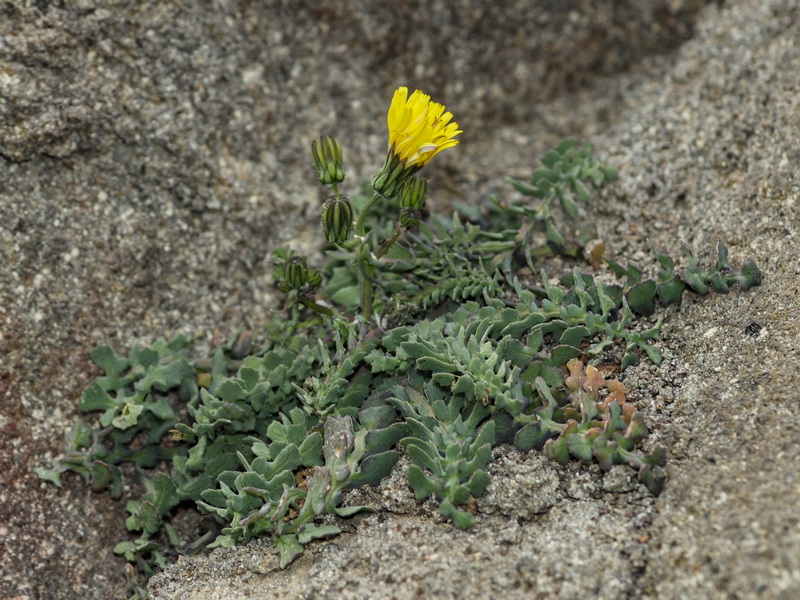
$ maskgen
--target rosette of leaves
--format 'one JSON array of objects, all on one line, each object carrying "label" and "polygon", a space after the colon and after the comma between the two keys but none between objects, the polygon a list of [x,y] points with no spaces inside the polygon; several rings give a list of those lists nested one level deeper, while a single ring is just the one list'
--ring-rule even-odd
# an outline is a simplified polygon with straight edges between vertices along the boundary
[{"label": "rosette of leaves", "polygon": [[[461,395],[469,402],[478,402],[514,413],[518,412],[523,404],[519,369],[503,356],[503,348],[489,335],[496,325],[490,319],[474,319],[470,324],[462,324],[455,320],[438,319],[431,321],[422,321],[411,328],[399,327],[392,330],[384,336],[381,343],[387,352],[376,351],[366,358],[374,373],[411,364],[417,371],[429,373],[432,380],[453,395]],[[468,313],[465,309],[459,316],[465,318]]]},{"label": "rosette of leaves", "polygon": [[[570,374],[565,381],[566,394],[559,400],[541,378],[535,384],[542,404],[529,413],[517,417],[517,422],[526,424],[516,434],[515,445],[522,450],[543,449],[549,458],[565,465],[571,456],[587,461],[596,460],[605,472],[616,464],[627,464],[637,470],[639,480],[655,495],[661,494],[665,477],[655,468],[664,466],[667,452],[659,445],[647,454],[637,450],[637,446],[648,433],[642,414],[631,404],[626,401],[623,386],[617,381],[607,381],[598,370],[590,365],[585,368],[580,360],[574,359],[567,364]],[[602,399],[601,392],[605,387],[609,393]]]},{"label": "rosette of leaves", "polygon": [[332,525],[314,525],[314,518],[324,514],[349,516],[367,507],[341,507],[341,491],[347,487],[375,484],[387,475],[398,459],[398,453],[392,449],[407,430],[403,424],[394,422],[396,413],[389,405],[375,405],[361,410],[358,424],[349,416],[326,418],[322,434],[312,426],[314,420],[298,409],[291,411],[291,421],[284,417],[283,422],[273,421],[266,436],[273,441],[268,444],[255,438],[249,439],[251,452],[256,458],[250,462],[239,452],[240,470],[220,472],[217,488],[204,491],[198,506],[227,525],[211,546],[229,546],[258,535],[272,534],[282,569],[295,559],[310,540],[339,533],[339,528]]},{"label": "rosette of leaves", "polygon": [[418,499],[422,500],[433,494],[440,500],[439,511],[459,528],[466,529],[474,525],[475,519],[472,514],[459,508],[468,502],[470,497],[477,498],[483,495],[490,479],[486,469],[495,441],[495,422],[486,419],[490,412],[481,402],[468,402],[462,394],[448,394],[432,381],[425,382],[418,373],[410,371],[407,386],[398,386],[389,402],[399,409],[412,435],[401,440],[400,444],[413,461],[408,471],[408,480]]}]

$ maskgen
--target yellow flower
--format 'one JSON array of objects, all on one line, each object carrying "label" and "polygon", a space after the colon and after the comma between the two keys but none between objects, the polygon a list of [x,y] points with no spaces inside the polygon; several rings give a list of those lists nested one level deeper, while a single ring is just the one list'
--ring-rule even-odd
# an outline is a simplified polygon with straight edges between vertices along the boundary
[{"label": "yellow flower", "polygon": [[395,92],[388,112],[389,148],[385,164],[379,173],[372,180],[373,187],[376,192],[388,198],[394,197],[399,191],[403,183],[426,164],[442,150],[455,146],[458,142],[455,137],[462,132],[454,121],[452,113],[446,112],[444,105],[430,101],[430,96],[418,90],[414,91],[409,98],[407,87],[399,87]]},{"label": "yellow flower", "polygon": [[459,143],[454,137],[461,133],[456,122],[451,122],[453,116],[451,112],[445,112],[444,105],[430,101],[430,96],[418,90],[414,91],[409,99],[407,87],[399,87],[395,92],[388,112],[389,148],[407,167],[424,166],[440,151],[454,146]]}]

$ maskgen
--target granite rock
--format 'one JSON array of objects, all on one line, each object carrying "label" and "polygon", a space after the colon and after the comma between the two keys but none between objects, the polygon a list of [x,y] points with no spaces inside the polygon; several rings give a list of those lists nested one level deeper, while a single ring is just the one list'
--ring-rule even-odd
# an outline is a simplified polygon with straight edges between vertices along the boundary
[{"label": "granite rock", "polygon": [[504,175],[526,176],[541,151],[565,134],[589,139],[623,173],[594,216],[611,252],[650,264],[645,239],[676,254],[683,239],[708,257],[716,240],[725,240],[735,263],[753,257],[765,273],[764,285],[752,292],[688,299],[680,309],[666,309],[662,366],[639,365],[624,376],[657,441],[669,447],[669,481],[660,499],[651,498],[625,472],[572,463],[564,468],[508,448],[496,450],[492,485],[478,506],[478,524],[470,533],[455,530],[403,487],[402,466],[375,490],[358,490],[382,512],[353,519],[345,535],[312,545],[298,562],[281,572],[266,540],[184,561],[151,580],[152,598],[256,598],[486,597],[501,593],[510,598],[793,598],[800,594],[800,549],[797,392],[788,365],[798,362],[798,222],[800,11],[793,0],[738,0],[715,4],[689,0],[529,2],[409,2],[388,6],[354,0],[312,2],[219,0],[196,9],[189,3],[76,0],[72,2],[0,2],[0,492],[0,596],[11,598],[114,598],[126,595],[123,563],[110,550],[124,535],[124,507],[67,475],[60,491],[31,473],[60,452],[65,429],[78,419],[77,398],[96,372],[87,355],[100,342],[123,351],[136,342],[184,333],[196,339],[199,352],[241,325],[257,328],[280,305],[271,280],[270,251],[284,244],[314,252],[320,195],[307,157],[310,140],[320,133],[336,134],[345,148],[349,182],[355,186],[380,165],[385,148],[384,112],[393,87],[404,83],[430,91],[458,115],[464,142],[430,167],[435,207],[509,191]]}]

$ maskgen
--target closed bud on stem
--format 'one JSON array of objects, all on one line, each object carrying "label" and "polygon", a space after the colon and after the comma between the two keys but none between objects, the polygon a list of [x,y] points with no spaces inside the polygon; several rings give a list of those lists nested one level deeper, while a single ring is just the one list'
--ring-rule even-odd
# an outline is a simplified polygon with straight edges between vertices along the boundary
[{"label": "closed bud on stem", "polygon": [[313,288],[318,288],[322,282],[322,276],[320,272],[316,269],[309,269],[307,276],[307,285]]},{"label": "closed bud on stem", "polygon": [[305,258],[298,256],[291,256],[286,262],[284,268],[284,276],[286,282],[291,289],[299,290],[307,283],[309,271]]},{"label": "closed bud on stem", "polygon": [[426,179],[418,177],[410,177],[404,184],[400,190],[398,197],[400,206],[410,208],[419,211],[423,208],[427,196],[428,184]]},{"label": "closed bud on stem", "polygon": [[353,219],[353,210],[349,200],[346,196],[339,194],[335,194],[327,199],[322,208],[322,225],[325,236],[328,241],[337,244],[343,244],[349,237]]},{"label": "closed bud on stem", "polygon": [[399,193],[402,186],[413,174],[419,170],[419,166],[409,168],[393,153],[389,151],[383,168],[372,178],[371,183],[374,191],[385,198],[393,198]]},{"label": "closed bud on stem", "polygon": [[343,168],[342,150],[340,145],[336,139],[331,136],[322,136],[312,141],[312,155],[317,172],[318,180],[324,185],[329,185],[341,183],[345,176]]},{"label": "closed bud on stem", "polygon": [[416,209],[406,206],[401,208],[398,221],[401,226],[408,229],[416,226],[419,224],[420,214]]}]

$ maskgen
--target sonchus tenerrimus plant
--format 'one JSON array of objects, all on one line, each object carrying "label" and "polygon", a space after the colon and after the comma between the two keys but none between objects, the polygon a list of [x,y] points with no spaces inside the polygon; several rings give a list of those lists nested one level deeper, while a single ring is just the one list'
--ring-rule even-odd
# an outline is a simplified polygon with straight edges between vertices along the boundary
[{"label": "sonchus tenerrimus plant", "polygon": [[[411,459],[406,478],[418,499],[435,498],[444,517],[463,529],[476,524],[476,502],[490,482],[488,465],[493,447],[508,442],[524,451],[539,450],[561,464],[572,458],[597,462],[603,470],[626,463],[653,494],[661,493],[667,451],[659,446],[642,449],[648,428],[619,381],[605,379],[591,362],[617,363],[623,371],[644,356],[658,364],[660,320],[650,321],[659,304],[680,303],[684,293],[728,292],[736,283],[743,291],[760,282],[760,273],[752,261],[737,270],[730,263],[725,246],[718,244],[716,262],[706,269],[688,249],[682,265],[654,247],[660,271],[650,279],[639,266],[607,259],[582,213],[597,188],[616,178],[617,172],[594,158],[590,147],[568,139],[546,154],[529,183],[513,183],[524,199],[473,205],[447,219],[424,214],[430,184],[416,174],[437,154],[456,145],[460,131],[451,113],[422,92],[400,87],[394,94],[388,114],[389,147],[384,163],[363,191],[347,196],[339,189],[345,179],[342,145],[332,136],[314,139],[310,151],[319,182],[329,189],[319,211],[329,262],[320,266],[284,250],[276,252],[276,282],[287,297],[286,309],[259,333],[240,331],[206,358],[193,357],[188,338],[162,339],[121,356],[105,345],[91,354],[103,374],[82,394],[80,408],[99,414],[95,427],[79,423],[70,433],[65,454],[38,475],[60,486],[64,471],[79,472],[95,490],[122,496],[125,473],[142,494],[127,502],[127,527],[134,535],[114,548],[137,568],[128,569],[135,598],[147,596],[137,572],[147,575],[177,556],[270,535],[282,568],[290,564],[312,540],[337,535],[343,519],[370,508],[348,504],[348,488],[380,484],[404,453]],[[589,260],[558,274],[548,260],[553,254]],[[600,275],[603,260],[619,283]]]}]

